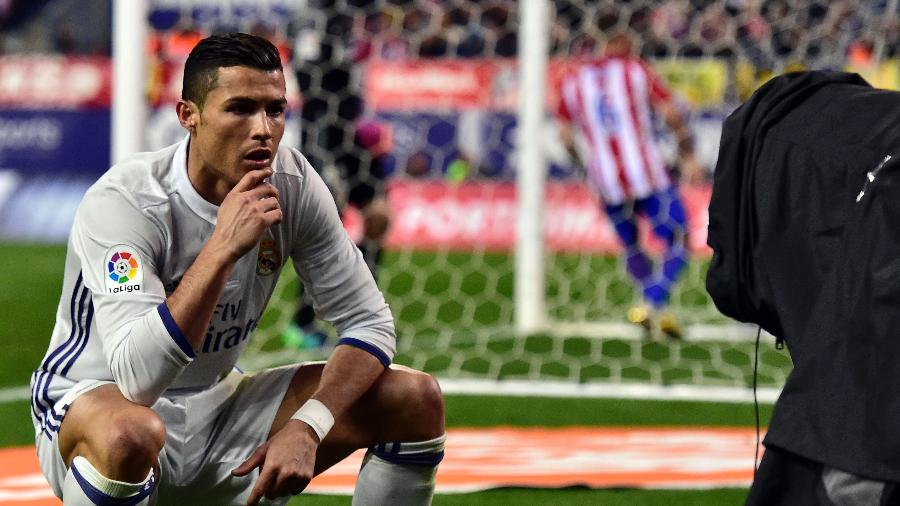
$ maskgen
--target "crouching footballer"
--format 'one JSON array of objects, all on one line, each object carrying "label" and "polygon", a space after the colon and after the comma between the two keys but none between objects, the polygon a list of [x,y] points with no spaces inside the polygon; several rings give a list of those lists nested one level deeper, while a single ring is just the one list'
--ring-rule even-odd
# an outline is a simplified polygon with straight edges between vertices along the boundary
[{"label": "crouching footballer", "polygon": [[[314,169],[297,150],[279,146],[285,128],[285,82],[278,50],[263,38],[237,33],[213,36],[199,42],[186,60],[182,96],[175,111],[187,134],[181,142],[157,152],[141,153],[114,166],[89,189],[77,212],[68,245],[62,293],[48,351],[31,379],[31,407],[41,470],[64,505],[225,504],[281,503],[304,490],[310,479],[360,448],[368,448],[356,485],[353,505],[429,505],[445,441],[442,398],[436,381],[427,374],[390,364],[396,347],[392,315],[360,253],[342,229],[334,201]],[[235,367],[269,300],[286,259],[291,258],[321,317],[335,324],[341,338],[327,363],[304,363],[247,374]]]}]

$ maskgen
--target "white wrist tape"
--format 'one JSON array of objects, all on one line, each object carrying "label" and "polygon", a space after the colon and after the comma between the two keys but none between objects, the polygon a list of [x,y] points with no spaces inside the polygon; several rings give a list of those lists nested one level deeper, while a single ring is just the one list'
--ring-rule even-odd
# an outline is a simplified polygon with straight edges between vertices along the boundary
[{"label": "white wrist tape", "polygon": [[325,405],[319,401],[314,399],[310,399],[303,404],[291,418],[302,421],[310,426],[318,436],[321,442],[333,426],[335,422],[333,415]]}]

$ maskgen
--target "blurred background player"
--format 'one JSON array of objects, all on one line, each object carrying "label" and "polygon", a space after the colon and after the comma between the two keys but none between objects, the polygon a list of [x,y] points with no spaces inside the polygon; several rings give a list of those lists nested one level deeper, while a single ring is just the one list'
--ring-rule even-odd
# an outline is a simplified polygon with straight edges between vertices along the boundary
[{"label": "blurred background player", "polygon": [[[627,271],[642,290],[643,303],[627,311],[628,320],[651,331],[655,326],[669,337],[681,337],[681,329],[673,314],[667,310],[671,289],[689,260],[686,245],[686,214],[677,190],[677,185],[668,172],[654,137],[652,115],[654,111],[663,117],[677,137],[681,175],[689,179],[700,177],[702,170],[693,153],[692,135],[669,90],[646,62],[634,55],[631,37],[624,33],[615,33],[608,40],[604,57],[579,66],[563,80],[560,103],[561,137],[571,155],[584,170],[588,181],[597,192],[625,249]],[[638,215],[644,215],[650,222],[654,234],[665,242],[665,251],[657,266],[640,244],[637,223]],[[573,124],[586,142],[587,159],[582,159],[575,145]]]},{"label": "blurred background player", "polygon": [[[385,166],[384,159],[390,148],[389,130],[383,125],[363,117],[364,106],[360,91],[356,49],[353,43],[344,43],[352,38],[353,18],[337,9],[333,0],[317,0],[314,6],[326,14],[323,26],[317,26],[314,19],[305,19],[307,24],[300,29],[300,45],[296,58],[297,77],[303,100],[300,118],[301,150],[311,163],[321,174],[333,196],[343,219],[347,206],[351,206],[362,215],[362,234],[355,241],[376,280],[382,247],[391,219],[384,193]],[[319,348],[325,344],[328,335],[319,325],[309,296],[301,286],[299,305],[282,337],[285,343],[302,348]]]}]

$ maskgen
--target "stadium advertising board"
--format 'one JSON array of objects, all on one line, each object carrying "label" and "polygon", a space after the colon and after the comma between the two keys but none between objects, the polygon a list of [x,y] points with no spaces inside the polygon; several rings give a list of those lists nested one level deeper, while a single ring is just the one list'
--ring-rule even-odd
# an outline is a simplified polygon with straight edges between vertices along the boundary
[{"label": "stadium advertising board", "polygon": [[63,172],[78,176],[86,174],[97,176],[108,168],[110,156],[110,118],[111,66],[108,58],[39,56],[0,56],[0,167],[18,170],[27,173],[36,171]]},{"label": "stadium advertising board", "polygon": [[[477,107],[513,111],[516,107],[518,84],[515,59],[409,59],[400,61],[374,60],[366,66],[365,83],[367,103],[376,109],[430,109],[453,108],[457,109]],[[657,60],[651,65],[691,108],[719,108],[725,106],[725,93],[729,71],[723,61],[713,59],[679,60]],[[549,109],[554,111],[559,99],[560,82],[564,76],[582,61],[573,59],[552,59],[548,65],[547,99]]]},{"label": "stadium advertising board", "polygon": [[[487,182],[454,184],[443,181],[400,181],[389,183],[388,200],[395,218],[385,244],[393,248],[469,250],[512,251],[516,244],[517,201],[515,184],[508,182]],[[547,186],[545,195],[544,230],[547,246],[551,251],[568,252],[614,253],[621,251],[620,242],[593,193],[585,185],[569,182],[552,182]],[[711,253],[706,243],[708,220],[707,211],[711,187],[682,187],[681,192],[688,217],[688,247],[695,254],[706,256]],[[362,234],[361,218],[358,213],[345,213],[345,225],[352,237],[357,238]],[[642,224],[641,234],[644,242],[654,252],[662,251],[662,244],[650,234],[646,224]]]}]

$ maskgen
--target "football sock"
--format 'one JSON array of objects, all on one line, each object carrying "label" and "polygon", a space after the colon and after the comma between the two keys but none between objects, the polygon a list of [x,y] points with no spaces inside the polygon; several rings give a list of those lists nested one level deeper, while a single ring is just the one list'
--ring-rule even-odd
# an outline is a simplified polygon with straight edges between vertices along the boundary
[{"label": "football sock", "polygon": [[638,230],[635,220],[635,210],[633,205],[615,205],[606,207],[606,212],[625,249],[626,270],[629,274],[643,290],[645,299],[652,305],[656,305],[655,297],[647,291],[656,290],[653,278],[654,272],[654,266],[653,262],[640,246],[638,236]]},{"label": "football sock", "polygon": [[91,465],[89,461],[81,456],[76,456],[73,461],[66,475],[63,486],[63,501],[65,506],[122,505],[133,506],[142,506],[151,504],[151,495],[155,486],[155,482],[152,470],[144,481],[137,483],[128,483],[109,479],[104,476]]},{"label": "football sock", "polygon": [[659,307],[664,306],[668,301],[671,289],[688,263],[686,215],[682,204],[678,197],[676,187],[671,187],[665,194],[649,199],[647,209],[649,217],[652,222],[654,234],[665,242],[666,249],[660,263],[659,271],[651,285],[652,295],[648,298],[654,306]]},{"label": "football sock", "polygon": [[434,439],[420,442],[384,443],[370,448],[365,457],[359,474],[352,502],[352,506],[377,506],[384,505],[411,506],[430,505],[434,491],[437,467],[443,457],[446,434]]},{"label": "football sock", "polygon": [[626,266],[627,270],[632,277],[642,285],[646,285],[652,276],[653,272],[653,263],[649,258],[638,246],[626,248]]},{"label": "football sock", "polygon": [[659,310],[667,304],[669,297],[669,292],[668,288],[665,284],[658,282],[651,282],[644,287],[643,294],[644,300],[655,310]]}]

